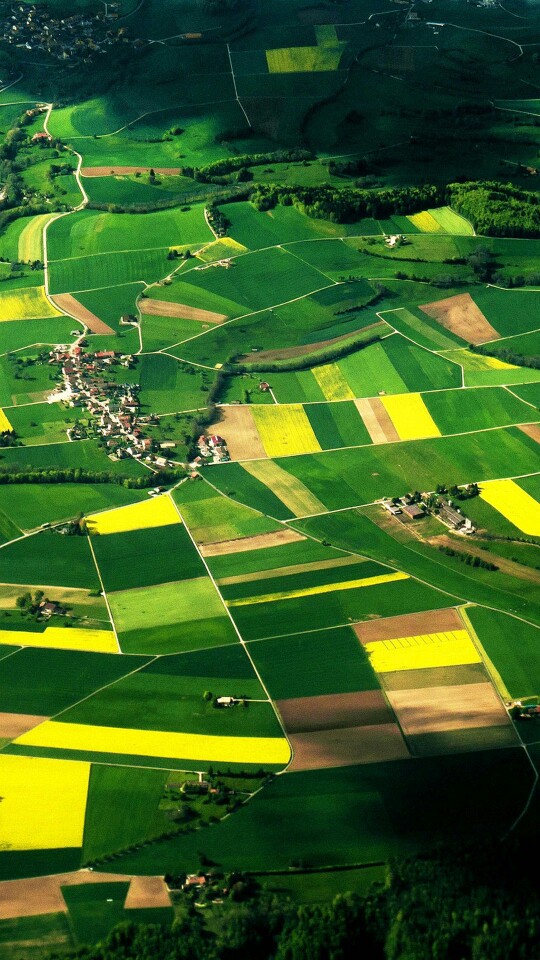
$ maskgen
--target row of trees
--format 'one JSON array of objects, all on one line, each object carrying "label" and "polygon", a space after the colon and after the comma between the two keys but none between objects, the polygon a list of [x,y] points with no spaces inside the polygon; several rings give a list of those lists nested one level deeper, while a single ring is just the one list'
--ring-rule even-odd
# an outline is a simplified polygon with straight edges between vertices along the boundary
[{"label": "row of trees", "polygon": [[138,926],[128,922],[117,927],[101,944],[77,951],[78,960],[194,960],[319,960],[527,960],[538,956],[540,944],[540,901],[535,873],[536,863],[534,842],[492,842],[472,847],[455,846],[436,855],[392,863],[386,884],[364,898],[346,893],[327,903],[300,906],[291,900],[259,891],[252,878],[231,879],[230,892],[220,910],[220,923],[205,923],[206,912],[186,903],[185,916],[170,927],[154,925]]},{"label": "row of trees", "polygon": [[[40,469],[23,467],[17,464],[9,465],[1,464],[0,469],[0,484],[6,485],[13,484],[53,484],[74,483],[115,484],[131,489],[146,489],[156,485],[156,474],[149,472],[143,475],[135,477],[108,471],[94,471],[81,468],[68,468],[60,469],[53,467]],[[165,469],[159,471],[159,481],[163,484],[175,483],[184,476],[183,470]]]},{"label": "row of trees", "polygon": [[437,185],[420,185],[405,187],[388,187],[376,190],[357,188],[343,189],[328,185],[324,185],[310,187],[273,184],[257,184],[250,198],[258,210],[263,211],[274,208],[277,204],[297,206],[309,216],[322,218],[341,223],[352,222],[366,217],[377,218],[385,218],[395,215],[406,215],[418,212],[428,207],[436,207],[445,203],[445,188]]},{"label": "row of trees", "polygon": [[290,149],[261,153],[229,156],[198,168],[190,167],[182,167],[182,174],[201,182],[213,182],[215,178],[221,178],[226,175],[253,166],[257,166],[275,163],[298,162],[313,159],[313,153],[305,149]]},{"label": "row of trees", "polygon": [[514,365],[523,366],[535,369],[540,369],[540,356],[536,355],[527,356],[505,347],[495,347],[491,345],[469,345],[469,349],[473,352],[481,355],[493,357]]}]

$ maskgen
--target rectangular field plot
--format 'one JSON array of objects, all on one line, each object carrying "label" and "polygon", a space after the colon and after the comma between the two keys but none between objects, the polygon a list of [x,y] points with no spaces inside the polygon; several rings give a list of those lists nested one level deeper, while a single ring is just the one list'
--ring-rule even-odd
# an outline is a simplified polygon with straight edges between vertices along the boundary
[{"label": "rectangular field plot", "polygon": [[206,573],[205,568],[183,524],[178,523],[160,527],[153,527],[125,532],[93,537],[92,545],[106,591],[117,591],[201,577]]},{"label": "rectangular field plot", "polygon": [[423,439],[436,436],[440,436],[440,432],[429,412],[420,394],[405,394],[405,395],[382,398],[382,403],[392,422],[401,440],[412,440]]},{"label": "rectangular field plot", "polygon": [[114,682],[131,670],[144,665],[146,659],[133,657],[125,658],[114,655],[27,647],[2,660],[2,708],[15,714],[51,716],[59,713],[76,702],[88,696],[98,689]]},{"label": "rectangular field plot", "polygon": [[522,488],[514,480],[499,480],[483,484],[479,496],[522,532],[531,536],[540,536],[540,503]]},{"label": "rectangular field plot", "polygon": [[259,433],[253,411],[249,406],[230,406],[220,408],[219,431],[219,435],[225,439],[230,456],[232,460],[258,459],[267,455]]},{"label": "rectangular field plot", "polygon": [[200,762],[209,765],[221,763],[257,764],[261,766],[285,766],[289,760],[290,752],[286,739],[280,736],[264,737],[221,736],[200,734],[142,730],[138,728],[120,728],[49,721],[19,738],[17,744],[24,748],[40,747],[73,751],[83,754],[117,754],[127,756],[154,757],[165,762],[174,758]]},{"label": "rectangular field plot", "polygon": [[[230,498],[219,493],[208,484],[197,481],[196,483],[184,484],[173,492],[174,499],[190,532],[197,543],[208,544],[226,541],[233,541],[240,538],[262,536],[280,531],[281,527],[277,522],[268,518],[257,510],[243,505]],[[211,474],[212,483],[217,475],[217,471]]]},{"label": "rectangular field plot", "polygon": [[269,493],[274,498],[279,498],[283,505],[281,511],[274,514],[281,519],[288,519],[291,515],[298,516],[326,511],[324,504],[298,479],[291,476],[288,472],[273,461],[262,460],[243,464],[242,468],[253,478],[269,488]]},{"label": "rectangular field plot", "polygon": [[324,694],[353,693],[379,689],[379,683],[367,656],[350,627],[342,627],[334,629],[301,633],[286,637],[254,642],[248,649],[273,699],[310,697]]},{"label": "rectangular field plot", "polygon": [[61,316],[61,312],[53,306],[46,297],[44,287],[25,287],[0,293],[0,321],[17,321],[48,318],[55,318]]},{"label": "rectangular field plot", "polygon": [[[2,491],[2,509],[23,530],[33,530],[45,522],[57,522],[71,519],[80,511],[87,513],[131,503],[147,496],[145,492],[130,490],[117,484],[63,483],[61,484],[22,484],[4,485]],[[53,555],[57,553],[52,537],[58,541],[58,551],[69,552],[78,549],[88,553],[87,544],[77,546],[78,538],[68,538],[77,542],[73,545],[65,543],[66,538],[51,533],[39,535],[38,539],[41,544],[43,536],[47,537],[48,548]],[[65,563],[66,569],[70,570],[70,578],[76,578],[79,582],[71,584],[85,586],[80,581],[79,571],[73,569],[73,564]],[[71,581],[61,581],[68,585]]]},{"label": "rectangular field plot", "polygon": [[379,673],[422,668],[449,666],[480,662],[481,659],[465,629],[448,632],[408,636],[364,644],[369,655],[373,668]]},{"label": "rectangular field plot", "polygon": [[53,760],[3,755],[0,758],[0,774],[2,785],[2,799],[0,819],[0,843],[2,850],[24,850],[78,847],[82,845],[90,765],[83,762],[68,762]]},{"label": "rectangular field plot", "polygon": [[424,396],[423,401],[442,434],[447,434],[478,430],[528,422],[534,413],[531,409],[503,388],[484,388],[435,392]]},{"label": "rectangular field plot", "polygon": [[343,375],[339,367],[336,363],[332,363],[313,368],[313,375],[323,393],[325,399],[329,401],[345,400],[354,399],[355,395]]},{"label": "rectangular field plot", "polygon": [[284,456],[318,452],[321,448],[310,423],[301,405],[282,405],[280,406],[262,406],[254,408],[253,415],[267,455],[271,457]]},{"label": "rectangular field plot", "polygon": [[537,696],[540,689],[540,629],[521,620],[496,611],[489,610],[481,607],[469,606],[466,611],[473,628],[492,667],[491,671],[503,697],[514,698]]},{"label": "rectangular field plot", "polygon": [[358,409],[353,401],[340,402],[323,404],[317,403],[306,405],[304,409],[322,449],[331,449],[343,446],[350,446],[361,445],[372,442],[370,436],[360,415]]},{"label": "rectangular field plot", "polygon": [[89,516],[86,521],[89,532],[101,535],[114,534],[148,528],[162,527],[168,524],[179,524],[181,520],[170,497],[163,495],[144,501],[113,510]]}]

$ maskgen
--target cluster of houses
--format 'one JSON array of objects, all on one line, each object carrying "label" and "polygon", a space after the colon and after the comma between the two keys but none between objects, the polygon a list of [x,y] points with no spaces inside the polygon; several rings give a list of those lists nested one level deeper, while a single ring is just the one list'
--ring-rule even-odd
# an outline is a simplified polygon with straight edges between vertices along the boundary
[{"label": "cluster of houses", "polygon": [[197,445],[199,454],[189,466],[195,468],[203,465],[206,463],[216,463],[225,462],[230,460],[230,456],[225,439],[217,435],[202,435],[198,438]]},{"label": "cluster of houses", "polygon": [[[158,467],[171,465],[165,457],[154,457],[155,441],[144,435],[144,427],[159,422],[155,416],[140,416],[139,385],[119,382],[119,378],[111,374],[111,368],[120,366],[129,369],[135,365],[136,357],[111,350],[86,352],[84,340],[73,346],[56,346],[49,352],[49,364],[61,364],[62,382],[48,398],[49,403],[63,401],[71,407],[82,407],[88,411],[92,425],[91,435],[101,438],[111,460],[115,461],[129,457],[149,460]],[[75,422],[66,430],[69,440],[85,439],[89,434],[86,427],[80,422]]]},{"label": "cluster of houses", "polygon": [[17,47],[48,54],[57,59],[65,60],[79,58],[87,62],[96,54],[108,52],[113,45],[120,43],[142,44],[142,40],[132,41],[127,34],[126,26],[113,26],[112,21],[117,20],[120,14],[121,3],[105,4],[105,10],[94,13],[74,13],[68,16],[55,16],[46,4],[36,4],[16,3],[11,8],[10,14],[2,21],[0,28],[0,40]]},{"label": "cluster of houses", "polygon": [[463,515],[460,509],[454,506],[453,501],[442,496],[422,494],[421,498],[406,495],[400,498],[388,499],[382,501],[383,508],[391,515],[397,517],[407,517],[411,520],[417,520],[429,514],[433,514],[448,528],[459,533],[469,535],[474,533],[476,529],[469,518]]}]

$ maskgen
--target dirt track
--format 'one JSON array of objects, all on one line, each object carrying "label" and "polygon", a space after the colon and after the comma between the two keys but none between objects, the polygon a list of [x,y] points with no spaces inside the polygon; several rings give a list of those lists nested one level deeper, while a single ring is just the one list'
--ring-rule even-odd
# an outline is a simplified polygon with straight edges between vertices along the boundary
[{"label": "dirt track", "polygon": [[269,533],[256,535],[248,537],[209,543],[199,547],[201,554],[206,557],[226,555],[232,553],[255,550],[280,546],[284,544],[300,541],[306,539],[303,535],[291,529],[283,528],[284,529]]},{"label": "dirt track", "polygon": [[498,331],[491,325],[468,293],[464,293],[442,300],[423,305],[419,308],[446,328],[469,343],[476,344],[500,338]]},{"label": "dirt track", "polygon": [[389,640],[403,637],[458,630],[463,630],[464,626],[455,608],[446,608],[438,610],[392,617],[373,621],[358,623],[353,628],[361,642],[365,644],[381,640]]},{"label": "dirt track", "polygon": [[74,318],[84,323],[93,333],[105,335],[113,335],[115,331],[85,307],[70,294],[60,294],[51,296],[51,300],[55,303],[57,307]]},{"label": "dirt track", "polygon": [[143,297],[139,302],[139,307],[142,314],[156,316],[185,319],[217,324],[222,322],[227,319],[227,315],[225,315],[173,302],[159,300]]}]

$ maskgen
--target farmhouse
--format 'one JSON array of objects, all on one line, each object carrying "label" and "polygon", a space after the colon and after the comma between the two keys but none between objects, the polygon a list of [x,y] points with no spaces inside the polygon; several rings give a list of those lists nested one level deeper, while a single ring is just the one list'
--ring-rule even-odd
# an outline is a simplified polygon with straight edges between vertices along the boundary
[{"label": "farmhouse", "polygon": [[421,506],[415,503],[408,504],[403,502],[402,507],[403,512],[412,519],[418,519],[425,516],[425,509]]},{"label": "farmhouse", "polygon": [[229,696],[221,696],[216,699],[216,704],[221,707],[228,708],[226,707],[231,707],[238,703],[239,701],[233,697]]}]

